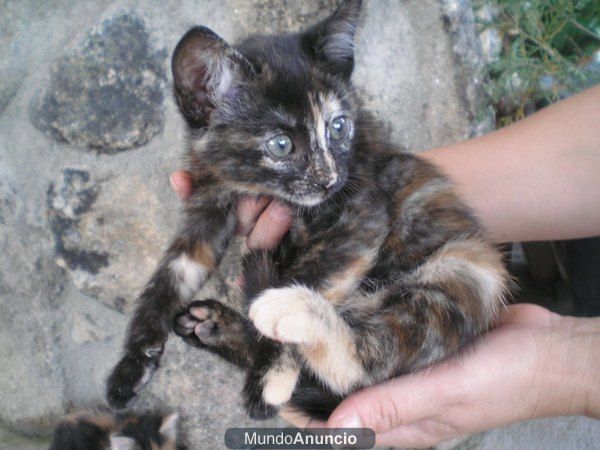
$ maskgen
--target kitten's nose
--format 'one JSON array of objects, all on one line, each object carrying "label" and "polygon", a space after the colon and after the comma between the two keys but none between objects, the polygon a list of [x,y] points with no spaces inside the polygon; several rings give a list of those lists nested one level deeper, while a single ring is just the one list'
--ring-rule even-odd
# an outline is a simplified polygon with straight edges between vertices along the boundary
[{"label": "kitten's nose", "polygon": [[328,189],[332,187],[336,184],[338,180],[337,173],[334,173],[327,179],[322,180],[319,184],[322,186],[326,189]]}]

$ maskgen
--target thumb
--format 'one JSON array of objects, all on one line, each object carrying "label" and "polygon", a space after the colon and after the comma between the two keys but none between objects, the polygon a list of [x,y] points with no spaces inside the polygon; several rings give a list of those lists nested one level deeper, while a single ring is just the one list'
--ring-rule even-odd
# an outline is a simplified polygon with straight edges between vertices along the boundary
[{"label": "thumb", "polygon": [[330,417],[327,424],[331,428],[369,428],[380,434],[401,426],[410,424],[427,417],[436,406],[435,382],[429,379],[426,373],[421,372],[413,375],[408,375],[358,392],[345,399],[335,410]]}]

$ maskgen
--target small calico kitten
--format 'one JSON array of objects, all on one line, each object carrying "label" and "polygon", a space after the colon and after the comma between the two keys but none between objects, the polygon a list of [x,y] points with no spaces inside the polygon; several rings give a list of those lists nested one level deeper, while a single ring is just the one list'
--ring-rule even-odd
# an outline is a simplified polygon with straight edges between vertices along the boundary
[{"label": "small calico kitten", "polygon": [[177,428],[178,414],[164,416],[156,414],[148,414],[137,416],[129,416],[119,419],[109,414],[84,412],[71,415],[62,421],[56,428],[49,450],[185,450],[185,447],[177,445]]},{"label": "small calico kitten", "polygon": [[[247,369],[247,379],[243,392],[246,409],[253,418],[269,418],[286,402],[315,417],[325,418],[342,398],[356,389],[425,367],[458,351],[493,324],[510,284],[499,252],[487,241],[477,220],[455,193],[450,182],[431,165],[412,154],[402,153],[384,137],[377,122],[360,108],[350,78],[354,66],[353,43],[361,0],[347,0],[328,18],[300,34],[253,36],[232,47],[206,27],[192,28],[177,45],[172,60],[175,97],[189,130],[188,168],[193,178],[194,195],[186,202],[184,223],[142,294],[129,326],[123,357],[108,380],[107,397],[112,405],[122,407],[137,394],[157,366],[171,327],[189,343],[206,348]],[[241,195],[270,196],[286,201],[294,213],[293,226],[278,250],[249,252],[244,259],[245,305],[209,300],[193,302],[194,314],[182,309],[215,268],[236,226],[235,205]]]}]

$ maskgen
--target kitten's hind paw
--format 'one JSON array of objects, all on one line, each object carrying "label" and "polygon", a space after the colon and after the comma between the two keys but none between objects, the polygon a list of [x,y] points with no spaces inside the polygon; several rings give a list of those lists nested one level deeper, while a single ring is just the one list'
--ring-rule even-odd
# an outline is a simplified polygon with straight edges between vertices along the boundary
[{"label": "kitten's hind paw", "polygon": [[158,364],[159,359],[162,352],[162,348],[150,348],[143,355],[139,356],[125,355],[119,362],[107,380],[106,389],[106,398],[109,404],[115,408],[120,409],[125,408],[128,402],[134,398],[143,387],[151,378]]},{"label": "kitten's hind paw", "polygon": [[299,375],[299,369],[291,364],[288,368],[286,365],[278,365],[268,368],[254,367],[248,372],[246,381],[243,392],[244,405],[250,417],[259,420],[264,420],[274,416],[281,407],[290,400],[295,389]]},{"label": "kitten's hind paw", "polygon": [[276,406],[268,404],[264,399],[261,385],[254,382],[252,382],[257,380],[251,380],[252,377],[247,380],[243,390],[243,396],[244,406],[249,417],[255,420],[265,420],[273,417],[277,414],[278,410]]}]

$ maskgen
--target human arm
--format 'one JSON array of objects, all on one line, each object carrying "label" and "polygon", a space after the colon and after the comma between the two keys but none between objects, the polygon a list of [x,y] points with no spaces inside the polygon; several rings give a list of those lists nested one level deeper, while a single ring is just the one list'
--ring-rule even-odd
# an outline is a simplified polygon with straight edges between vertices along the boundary
[{"label": "human arm", "polygon": [[568,239],[592,236],[600,234],[600,89],[599,85],[546,108],[521,121],[481,137],[418,153],[440,168],[454,183],[460,195],[475,212],[494,240],[498,242]]}]

